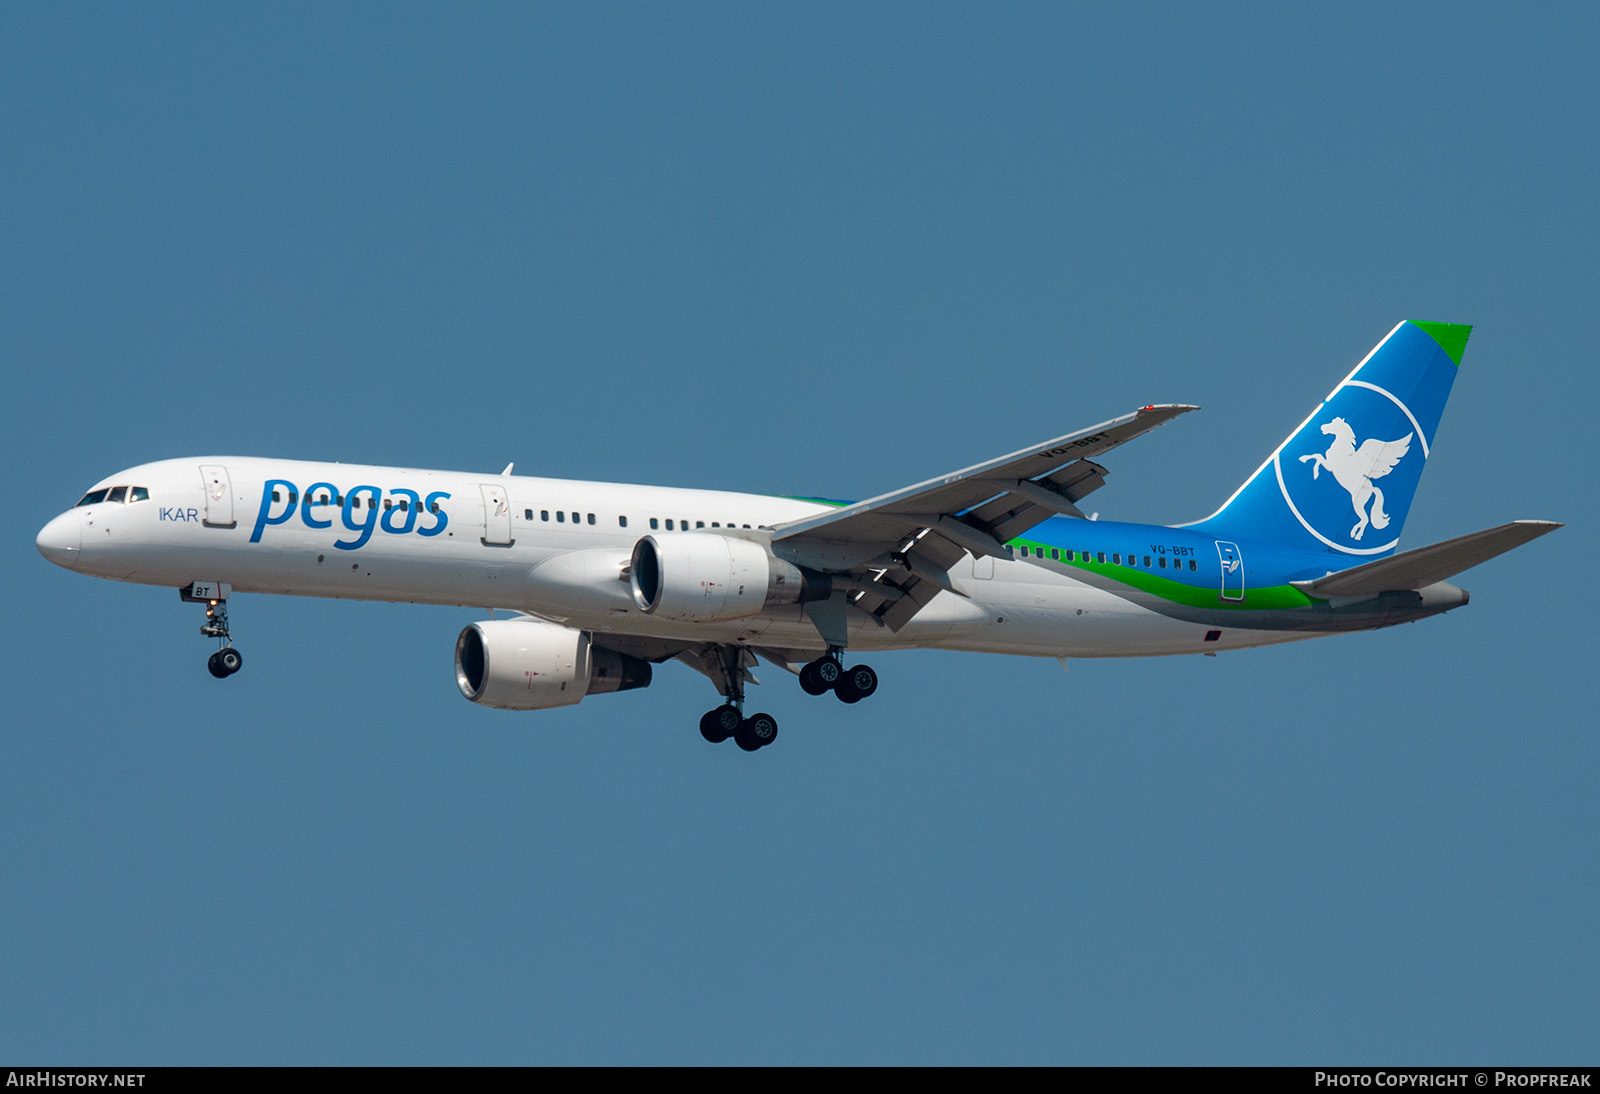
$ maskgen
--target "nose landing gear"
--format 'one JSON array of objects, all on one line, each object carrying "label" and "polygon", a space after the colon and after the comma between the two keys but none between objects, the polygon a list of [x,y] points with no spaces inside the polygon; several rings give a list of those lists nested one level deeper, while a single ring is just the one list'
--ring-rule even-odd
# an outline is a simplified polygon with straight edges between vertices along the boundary
[{"label": "nose landing gear", "polygon": [[239,671],[243,662],[242,655],[232,644],[229,629],[226,599],[232,589],[226,582],[197,582],[179,589],[181,600],[206,604],[206,622],[199,628],[203,636],[219,639],[221,647],[208,658],[207,665],[209,672],[216,678],[225,678]]},{"label": "nose landing gear", "polygon": [[242,656],[236,648],[228,646],[212,654],[208,659],[208,668],[213,677],[224,678],[238,671],[242,666]]}]

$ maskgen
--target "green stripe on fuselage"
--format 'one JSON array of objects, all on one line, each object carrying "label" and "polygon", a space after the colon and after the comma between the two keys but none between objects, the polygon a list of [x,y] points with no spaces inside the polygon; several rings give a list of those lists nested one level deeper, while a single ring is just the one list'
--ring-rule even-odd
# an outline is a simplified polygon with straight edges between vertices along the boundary
[{"label": "green stripe on fuselage", "polygon": [[[1262,610],[1300,608],[1323,602],[1288,584],[1244,589],[1242,600],[1222,599],[1217,585],[1192,585],[1153,573],[1136,566],[1113,563],[1050,560],[1054,565],[1087,571],[1161,599],[1193,608]],[[1046,545],[1018,539],[1009,544],[1016,547],[1042,547]],[[1044,564],[1047,559],[1030,557],[1029,564]]]},{"label": "green stripe on fuselage", "polygon": [[[1119,564],[1048,559],[1053,565],[1083,570],[1138,590],[1151,596],[1189,607],[1206,609],[1261,610],[1300,608],[1323,602],[1288,584],[1243,589],[1242,600],[1222,599],[1218,585],[1194,585],[1168,578],[1141,568]],[[1044,549],[1047,557],[1051,547],[1041,542],[1018,538],[1010,541],[1006,546],[1030,550],[1030,564],[1044,564],[1048,558],[1033,556],[1037,549]],[[790,499],[840,507],[853,503],[846,501],[815,497],[786,495]],[[1448,327],[1452,325],[1431,324],[1436,327]],[[1070,552],[1075,557],[1084,552]]]},{"label": "green stripe on fuselage", "polygon": [[783,495],[777,495],[788,500],[793,500],[824,505],[837,508],[844,507],[852,503],[847,501],[809,496]]}]

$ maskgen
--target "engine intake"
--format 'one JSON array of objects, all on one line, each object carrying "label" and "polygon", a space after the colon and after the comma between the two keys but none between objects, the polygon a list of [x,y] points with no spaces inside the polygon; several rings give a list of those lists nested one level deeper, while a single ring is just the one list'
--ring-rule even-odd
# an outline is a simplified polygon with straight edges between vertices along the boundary
[{"label": "engine intake", "polygon": [[650,663],[592,644],[589,633],[530,618],[477,622],[464,628],[457,640],[454,660],[458,688],[468,700],[494,708],[522,710],[545,709],[575,704],[588,695],[628,690],[648,686],[653,676]]},{"label": "engine intake", "polygon": [[704,533],[691,533],[661,537],[647,536],[637,542],[630,561],[630,581],[633,600],[642,612],[679,622],[714,622],[757,615],[766,607],[827,598],[831,584],[825,575],[811,573],[772,555],[763,544],[742,538]]}]

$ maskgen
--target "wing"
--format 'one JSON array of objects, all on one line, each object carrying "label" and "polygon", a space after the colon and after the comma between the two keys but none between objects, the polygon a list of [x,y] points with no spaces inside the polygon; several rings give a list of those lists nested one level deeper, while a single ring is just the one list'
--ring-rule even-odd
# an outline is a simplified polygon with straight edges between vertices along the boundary
[{"label": "wing", "polygon": [[1365,473],[1368,480],[1375,480],[1383,477],[1390,473],[1404,455],[1408,452],[1413,434],[1408,434],[1398,441],[1384,442],[1375,438],[1364,441],[1357,453],[1357,466],[1369,468]]},{"label": "wing", "polygon": [[835,588],[845,590],[851,602],[896,632],[942,589],[960,594],[948,572],[966,554],[1012,558],[1006,542],[1053,515],[1084,516],[1075,503],[1103,485],[1106,470],[1093,459],[1197,406],[1173,405],[1146,406],[1134,413],[956,472],[823,514],[776,526],[773,547],[794,562],[835,576]]}]

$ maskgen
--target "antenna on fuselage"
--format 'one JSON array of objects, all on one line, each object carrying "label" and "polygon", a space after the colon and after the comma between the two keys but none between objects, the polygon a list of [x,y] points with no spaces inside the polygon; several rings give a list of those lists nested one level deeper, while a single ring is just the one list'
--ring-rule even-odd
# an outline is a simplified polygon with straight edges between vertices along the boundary
[{"label": "antenna on fuselage", "polygon": [[514,466],[514,461],[507,464],[504,470],[500,474],[501,477],[505,477],[510,475]]}]

